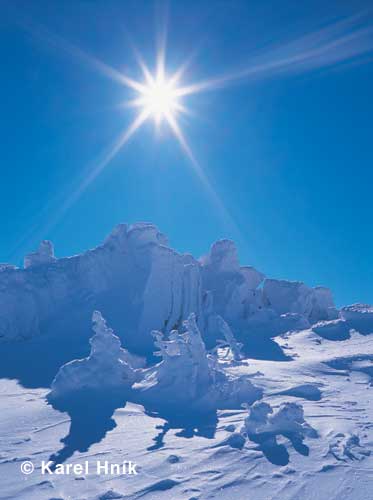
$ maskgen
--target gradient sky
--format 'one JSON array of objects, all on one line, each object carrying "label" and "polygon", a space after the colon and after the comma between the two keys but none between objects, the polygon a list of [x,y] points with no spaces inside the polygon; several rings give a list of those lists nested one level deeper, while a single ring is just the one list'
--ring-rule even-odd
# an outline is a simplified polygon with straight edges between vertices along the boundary
[{"label": "gradient sky", "polygon": [[[369,1],[243,1],[195,0],[163,2],[110,0],[68,0],[57,2],[34,0],[0,0],[0,50],[2,65],[0,104],[1,169],[0,186],[0,262],[21,263],[24,254],[36,248],[40,239],[52,239],[58,257],[74,254],[99,244],[118,222],[152,221],[168,235],[172,247],[199,256],[207,252],[212,242],[225,236],[237,242],[241,263],[253,265],[271,277],[301,280],[311,285],[323,284],[331,287],[338,305],[355,302],[373,302],[373,204],[372,199],[373,167],[373,15]],[[134,118],[133,110],[120,106],[132,94],[122,85],[108,78],[82,55],[82,51],[135,78],[142,78],[133,52],[135,46],[150,66],[154,64],[157,34],[166,17],[168,11],[167,66],[172,71],[191,57],[184,79],[186,84],[253,68],[263,62],[275,68],[242,77],[205,92],[185,98],[183,103],[193,112],[179,121],[194,153],[221,203],[219,207],[166,126],[156,136],[152,122],[146,124],[77,198],[71,197],[120,133]],[[316,47],[316,56],[304,57]]]}]

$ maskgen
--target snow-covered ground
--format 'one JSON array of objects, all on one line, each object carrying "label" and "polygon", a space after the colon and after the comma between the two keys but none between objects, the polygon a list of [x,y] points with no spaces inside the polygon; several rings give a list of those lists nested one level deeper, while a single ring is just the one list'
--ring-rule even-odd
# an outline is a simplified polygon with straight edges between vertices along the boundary
[{"label": "snow-covered ground", "polygon": [[[1,384],[1,462],[0,466],[1,498],[16,498],[28,500],[115,498],[174,499],[210,498],[227,499],[335,499],[367,500],[373,497],[373,457],[369,455],[373,447],[373,408],[370,370],[373,375],[373,337],[355,334],[348,340],[337,342],[324,340],[308,330],[281,339],[294,359],[288,362],[254,361],[229,368],[234,372],[251,374],[251,380],[264,389],[264,400],[276,409],[283,401],[302,402],[306,421],[317,431],[318,437],[306,437],[302,446],[294,446],[288,438],[276,440],[285,447],[287,452],[265,456],[257,443],[247,440],[242,449],[231,447],[229,437],[243,426],[247,411],[218,411],[218,421],[199,428],[181,429],[169,429],[165,420],[146,415],[142,406],[130,403],[114,412],[113,424],[98,443],[94,434],[84,437],[84,422],[77,422],[78,429],[72,430],[69,416],[54,410],[45,402],[45,389],[24,389],[17,382],[3,380]],[[87,459],[92,465],[92,474],[75,477],[71,475],[41,475],[40,464],[63,447],[59,440],[74,431],[77,446],[89,448],[83,452],[77,451],[68,459],[68,463],[84,463]],[[94,474],[97,460],[121,463],[127,459],[138,464],[138,474],[118,477]],[[32,475],[22,475],[19,465],[26,460],[32,461],[37,469]],[[94,414],[87,413],[86,419],[95,419]]]},{"label": "snow-covered ground", "polygon": [[[0,412],[0,498],[27,500],[103,500],[116,499],[175,500],[218,499],[289,500],[370,500],[373,496],[373,404],[371,399],[373,374],[373,310],[368,306],[355,305],[338,311],[333,305],[330,292],[324,288],[312,289],[301,283],[269,280],[252,268],[239,266],[232,242],[217,242],[208,255],[199,261],[172,251],[153,226],[145,225],[116,230],[103,246],[84,255],[66,259],[55,259],[52,246],[45,242],[37,253],[27,257],[24,271],[5,267],[0,273],[0,290],[3,300],[0,310]],[[97,473],[97,465],[108,466],[128,462],[138,474]],[[25,462],[31,462],[36,470],[26,475],[22,470]],[[91,338],[89,313],[93,318],[95,335]],[[79,464],[85,469],[75,474],[71,467]],[[42,468],[42,464],[51,463],[51,474]],[[108,323],[95,311],[99,307]],[[159,351],[158,359],[151,356],[152,351]]]}]

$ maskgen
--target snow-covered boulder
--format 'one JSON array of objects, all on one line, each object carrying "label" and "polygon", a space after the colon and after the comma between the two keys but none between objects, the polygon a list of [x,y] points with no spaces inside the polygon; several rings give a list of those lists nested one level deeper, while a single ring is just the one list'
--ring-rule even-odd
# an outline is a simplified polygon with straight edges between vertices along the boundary
[{"label": "snow-covered boulder", "polygon": [[343,319],[339,318],[334,320],[326,321],[322,321],[318,322],[312,326],[312,330],[320,336],[329,340],[344,340],[349,338],[349,331],[351,327],[348,322]]},{"label": "snow-covered boulder", "polygon": [[366,304],[354,304],[342,308],[340,313],[342,318],[348,323],[351,328],[359,332],[364,334],[373,333],[373,306]]},{"label": "snow-covered boulder", "polygon": [[95,311],[92,316],[94,335],[90,340],[91,350],[89,357],[84,359],[71,361],[61,367],[51,385],[51,391],[48,396],[48,400],[52,402],[72,398],[81,393],[89,391],[107,396],[111,393],[128,391],[136,379],[136,374],[131,364],[131,356],[126,350],[121,348],[120,340],[107,325],[100,312]]},{"label": "snow-covered boulder", "polygon": [[265,402],[260,401],[255,403],[250,407],[247,405],[243,405],[247,408],[249,408],[249,415],[245,418],[244,425],[241,431],[244,435],[248,435],[249,436],[263,433],[268,431],[268,419],[269,415],[273,413],[273,409],[269,404]]},{"label": "snow-covered boulder", "polygon": [[250,438],[262,435],[274,436],[279,435],[295,435],[299,437],[317,437],[317,432],[305,421],[303,408],[301,404],[290,402],[285,402],[281,404],[278,410],[274,412],[272,407],[268,403],[262,402],[256,402],[253,406],[249,407],[249,414],[246,418],[241,432]]},{"label": "snow-covered boulder", "polygon": [[279,410],[269,417],[269,424],[272,430],[276,434],[281,434],[285,435],[290,434],[294,434],[302,436],[317,437],[317,432],[305,421],[303,408],[300,403],[290,402],[286,402],[280,405]]}]

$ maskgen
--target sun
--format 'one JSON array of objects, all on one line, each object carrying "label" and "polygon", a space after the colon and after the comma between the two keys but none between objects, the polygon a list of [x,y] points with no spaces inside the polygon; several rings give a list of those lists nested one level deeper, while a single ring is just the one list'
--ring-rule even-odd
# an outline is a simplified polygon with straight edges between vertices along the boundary
[{"label": "sun", "polygon": [[147,79],[146,83],[143,88],[139,90],[140,95],[135,104],[142,108],[147,115],[154,118],[155,122],[158,124],[164,120],[168,121],[170,117],[175,117],[176,113],[182,110],[182,108],[178,94],[178,90],[172,79],[167,79],[164,75],[158,74],[155,78],[151,77]]}]

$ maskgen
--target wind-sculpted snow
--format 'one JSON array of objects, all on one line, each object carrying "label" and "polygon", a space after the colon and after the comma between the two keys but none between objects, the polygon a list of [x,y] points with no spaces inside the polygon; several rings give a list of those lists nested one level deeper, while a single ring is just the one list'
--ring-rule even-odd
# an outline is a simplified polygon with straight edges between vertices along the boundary
[{"label": "wind-sculpted snow", "polygon": [[[151,331],[158,330],[167,335],[175,328],[180,328],[191,312],[195,313],[198,326],[208,347],[213,347],[222,335],[215,317],[220,316],[227,324],[236,338],[245,345],[246,352],[250,349],[252,334],[266,339],[287,331],[304,328],[315,321],[333,319],[336,313],[330,292],[324,288],[311,288],[301,283],[265,279],[263,274],[251,267],[240,266],[235,245],[232,241],[222,240],[215,243],[208,254],[198,261],[190,255],[178,253],[168,247],[167,239],[153,224],[141,223],[130,226],[124,224],[118,225],[101,246],[82,254],[67,258],[55,258],[52,242],[43,241],[37,252],[25,256],[25,269],[18,269],[8,265],[2,265],[0,275],[0,341],[19,340],[39,336],[62,336],[84,346],[89,336],[89,319],[93,310],[100,310],[130,351],[150,356],[154,346]],[[260,355],[271,356],[266,343]]]},{"label": "wind-sculpted snow", "polygon": [[317,437],[317,433],[311,426],[306,423],[302,406],[298,403],[290,402],[283,403],[275,413],[272,408],[268,403],[262,402],[258,402],[249,408],[249,415],[245,420],[242,432],[248,436],[254,437],[259,435],[274,436],[281,434],[284,435],[296,435],[303,438],[307,436],[313,437]]},{"label": "wind-sculpted snow", "polygon": [[188,414],[202,415],[220,408],[239,408],[241,403],[245,401],[252,402],[261,397],[262,391],[256,387],[246,377],[228,377],[219,364],[218,358],[208,354],[196,321],[196,317],[193,312],[184,323],[185,332],[181,333],[175,330],[170,333],[168,340],[164,339],[164,335],[158,331],[153,332],[156,346],[159,350],[158,355],[162,357],[162,361],[145,372],[143,380],[135,386],[138,400],[148,408],[174,416],[180,414],[184,416]]},{"label": "wind-sculpted snow", "polygon": [[287,438],[295,449],[301,454],[308,455],[309,449],[302,441],[307,437],[316,438],[319,434],[305,421],[303,407],[299,403],[291,402],[284,402],[275,413],[270,404],[263,402],[258,402],[249,408],[249,415],[245,420],[241,432],[243,436],[260,445],[260,449],[270,462],[279,465],[286,465],[289,461],[289,454],[286,448],[283,444],[278,444],[277,437],[282,436]]},{"label": "wind-sculpted snow", "polygon": [[84,391],[89,391],[100,393],[104,395],[111,391],[124,391],[129,389],[136,380],[136,374],[134,369],[131,364],[132,358],[131,354],[121,348],[120,340],[107,325],[100,312],[95,311],[92,318],[95,335],[90,339],[91,351],[89,357],[84,359],[72,361],[61,367],[52,383],[51,391],[47,398],[51,401],[56,401],[71,398]]}]

